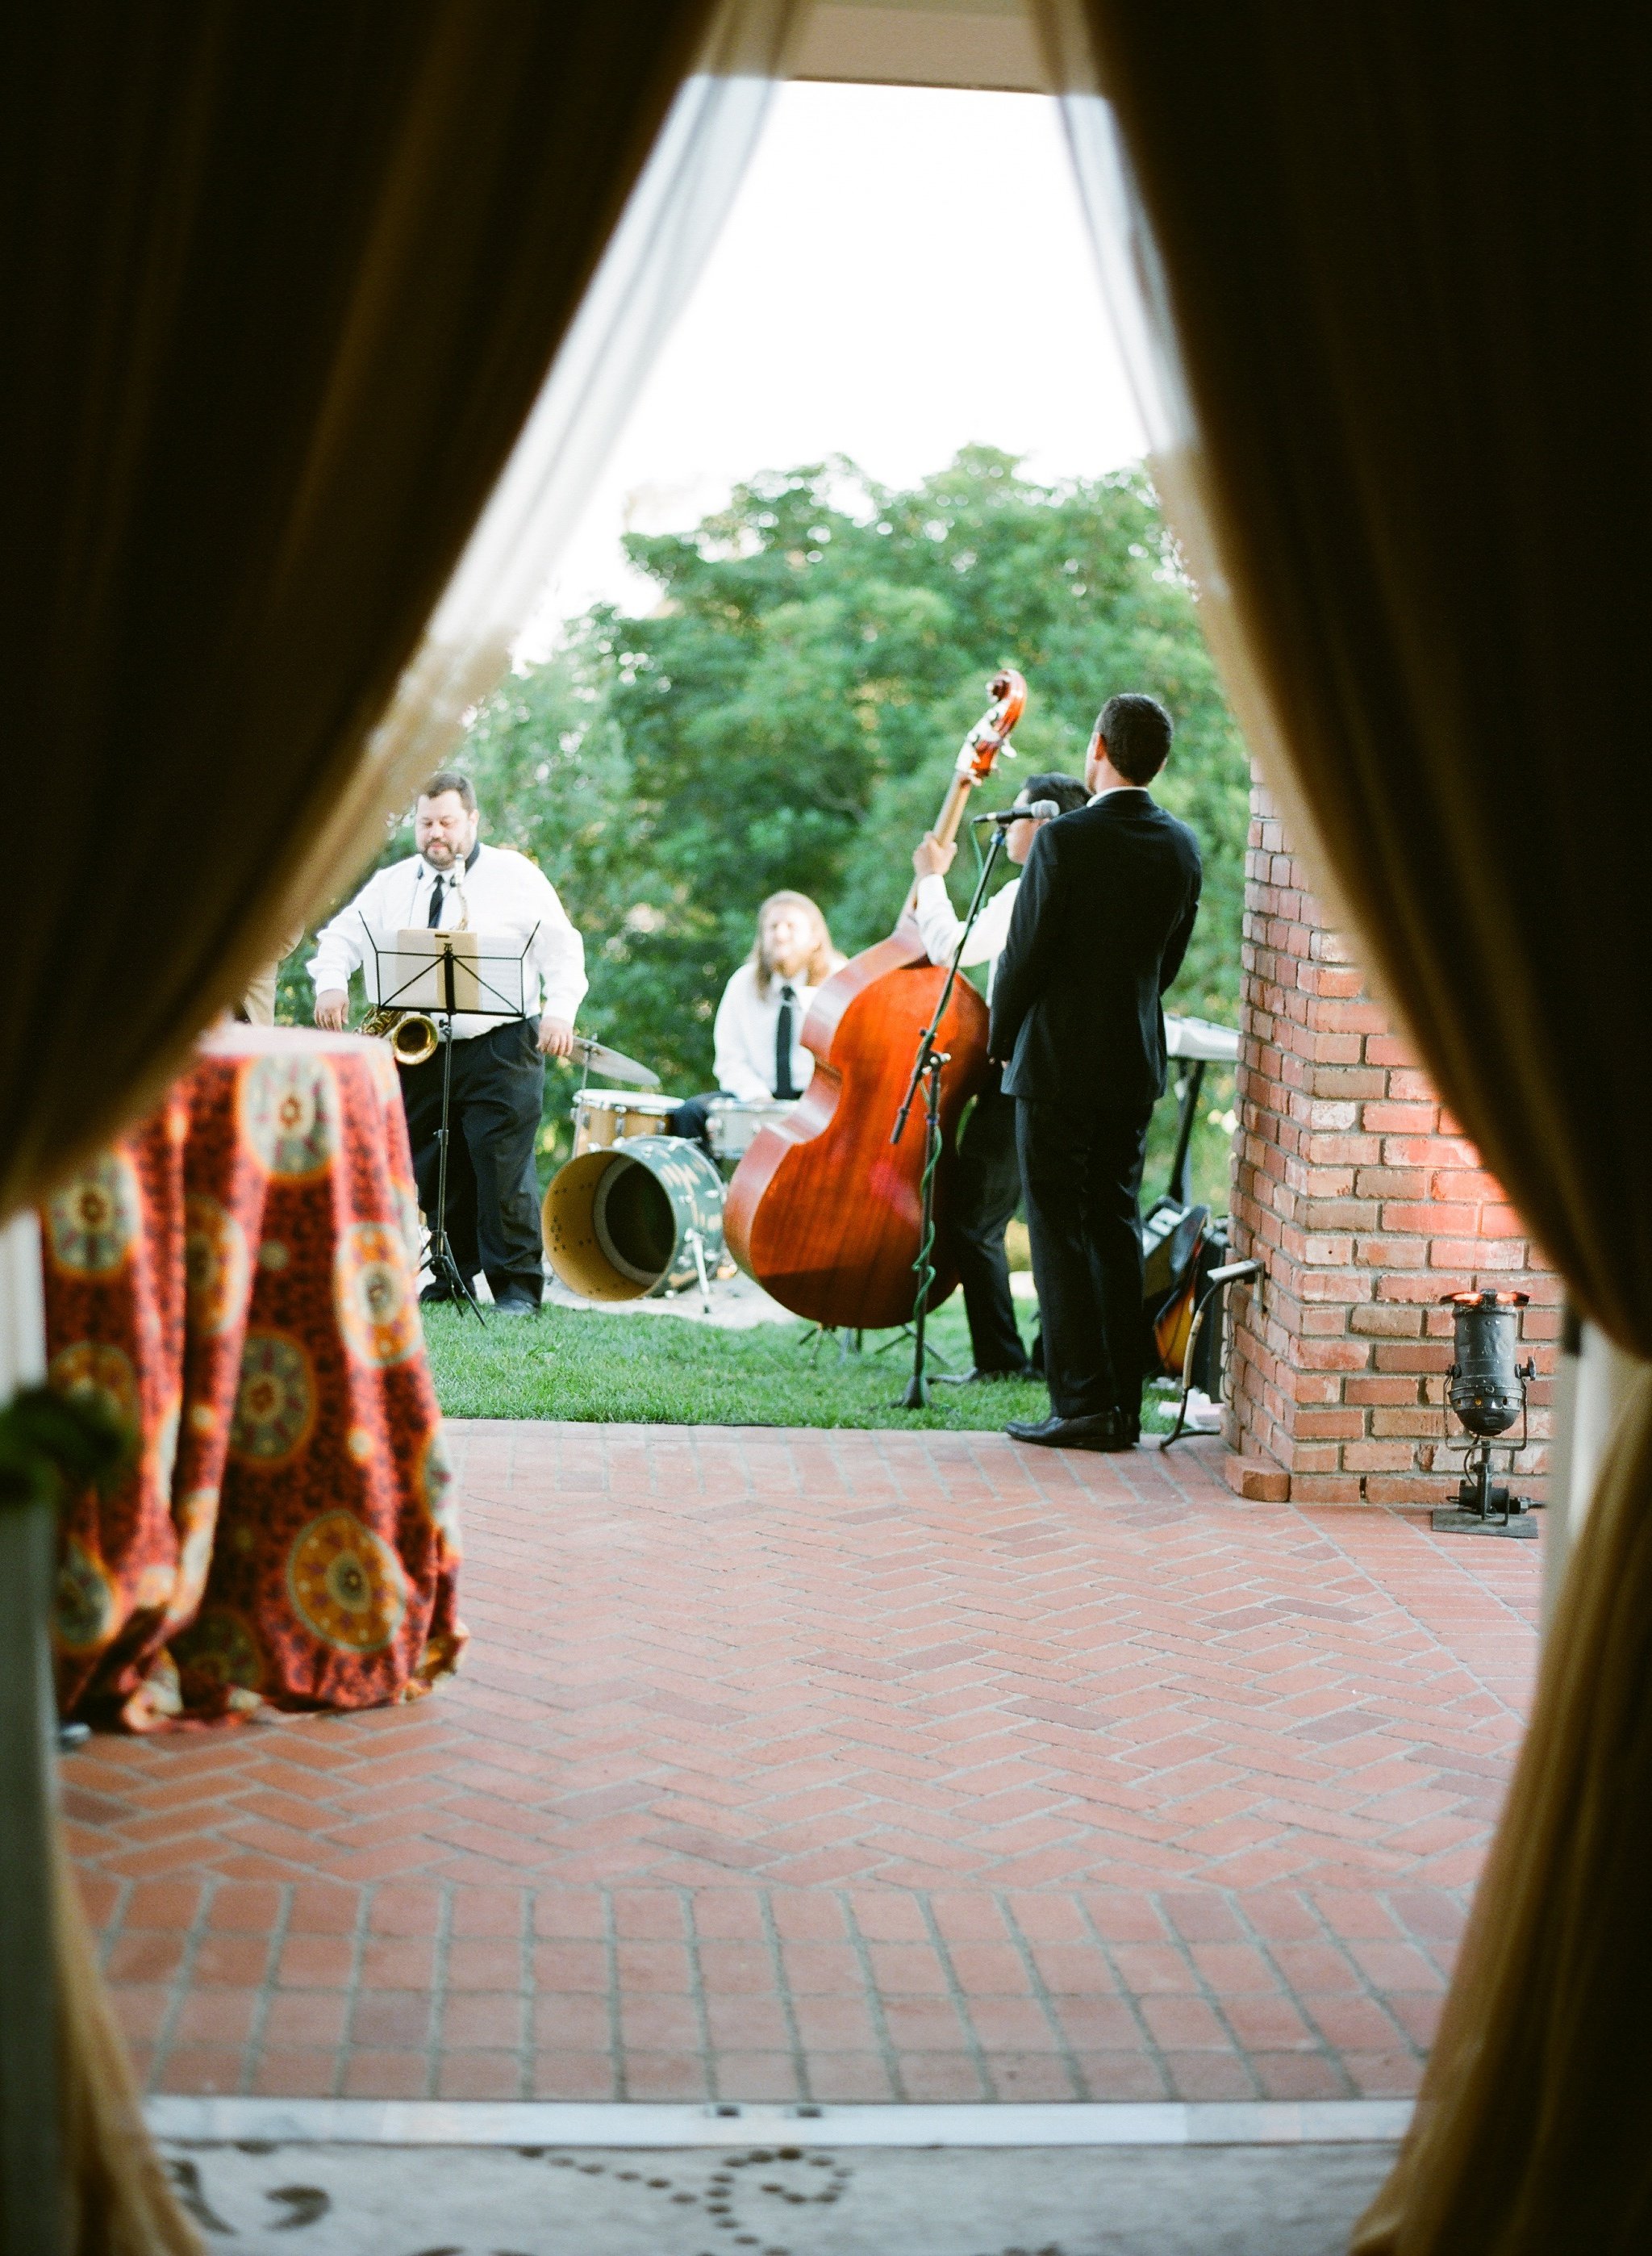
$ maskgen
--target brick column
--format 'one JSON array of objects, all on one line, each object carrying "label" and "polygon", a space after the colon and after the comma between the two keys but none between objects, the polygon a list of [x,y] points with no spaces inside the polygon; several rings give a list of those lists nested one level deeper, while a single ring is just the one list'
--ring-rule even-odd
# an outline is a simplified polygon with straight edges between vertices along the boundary
[{"label": "brick column", "polygon": [[[1261,1500],[1434,1505],[1455,1482],[1461,1457],[1441,1444],[1460,1430],[1444,1407],[1452,1324],[1440,1295],[1470,1287],[1527,1291],[1521,1360],[1534,1350],[1546,1375],[1559,1333],[1561,1288],[1503,1195],[1365,990],[1360,971],[1307,889],[1273,804],[1260,786],[1253,791],[1244,920],[1241,1039],[1232,1209],[1235,1248],[1266,1263],[1259,1287],[1234,1294],[1227,1435],[1229,1479],[1240,1494]],[[1548,1390],[1533,1392],[1532,1446],[1518,1462],[1522,1485],[1541,1495]]]}]

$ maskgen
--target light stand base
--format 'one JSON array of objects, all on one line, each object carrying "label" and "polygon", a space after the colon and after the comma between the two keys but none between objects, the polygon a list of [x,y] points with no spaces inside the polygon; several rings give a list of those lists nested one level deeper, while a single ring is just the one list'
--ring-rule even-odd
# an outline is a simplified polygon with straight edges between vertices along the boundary
[{"label": "light stand base", "polygon": [[1537,1533],[1535,1506],[1528,1500],[1515,1496],[1501,1485],[1491,1485],[1483,1494],[1478,1484],[1466,1479],[1460,1486],[1458,1506],[1436,1510],[1431,1516],[1434,1532],[1471,1533],[1501,1537],[1519,1540],[1536,1540]]},{"label": "light stand base", "polygon": [[1536,1540],[1537,1529],[1530,1505],[1518,1505],[1508,1519],[1485,1519],[1477,1512],[1456,1510],[1437,1510],[1431,1516],[1434,1532],[1468,1533],[1506,1538],[1519,1540]]}]

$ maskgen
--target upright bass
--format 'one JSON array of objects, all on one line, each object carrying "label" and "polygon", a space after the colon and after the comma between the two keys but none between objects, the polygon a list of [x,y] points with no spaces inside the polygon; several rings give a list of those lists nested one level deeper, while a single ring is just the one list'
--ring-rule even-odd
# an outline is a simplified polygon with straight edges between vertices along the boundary
[{"label": "upright bass", "polygon": [[[791,1115],[756,1136],[729,1185],[725,1209],[725,1237],[738,1263],[785,1308],[823,1326],[875,1329],[900,1325],[913,1315],[924,1156],[924,1110],[915,1106],[897,1144],[890,1139],[920,1036],[937,1004],[946,973],[929,962],[909,897],[893,934],[857,955],[826,982],[813,998],[801,1038],[817,1061],[806,1091]],[[944,1302],[958,1284],[946,1225],[956,1121],[986,1073],[988,1012],[978,991],[962,978],[956,983],[937,1040],[947,1056],[941,1083],[942,1160],[936,1183],[938,1232],[929,1308]],[[986,781],[1024,709],[1027,686],[1019,673],[1005,667],[988,684],[992,702],[964,739],[934,830],[944,843],[954,838],[971,794]]]}]

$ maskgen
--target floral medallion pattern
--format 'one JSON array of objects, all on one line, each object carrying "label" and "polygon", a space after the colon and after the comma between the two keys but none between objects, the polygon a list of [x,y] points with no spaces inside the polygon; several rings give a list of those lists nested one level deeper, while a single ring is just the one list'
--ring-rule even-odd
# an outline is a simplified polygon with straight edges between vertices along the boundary
[{"label": "floral medallion pattern", "polygon": [[310,1357],[300,1340],[283,1331],[249,1329],[243,1357],[229,1442],[231,1455],[266,1466],[288,1463],[308,1440],[314,1423],[315,1386]]},{"label": "floral medallion pattern", "polygon": [[87,1546],[71,1535],[66,1542],[58,1580],[53,1626],[58,1643],[74,1654],[95,1654],[108,1643],[117,1619],[117,1600],[114,1582],[102,1560]]},{"label": "floral medallion pattern", "polygon": [[337,1145],[337,1086],[330,1061],[325,1055],[310,1053],[257,1057],[247,1065],[241,1086],[241,1116],[247,1143],[272,1176],[295,1181],[306,1181],[329,1170]]},{"label": "floral medallion pattern", "polygon": [[139,1188],[132,1163],[119,1151],[103,1153],[52,1198],[46,1210],[46,1236],[51,1261],[70,1274],[102,1278],[117,1272],[125,1262],[138,1233],[141,1209]]},{"label": "floral medallion pattern", "polygon": [[216,1336],[244,1308],[247,1287],[248,1252],[245,1234],[236,1218],[218,1200],[197,1191],[185,1200],[185,1255],[188,1315],[191,1325],[206,1336]]},{"label": "floral medallion pattern", "polygon": [[141,1427],[138,1373],[130,1357],[122,1348],[103,1341],[80,1340],[59,1350],[52,1357],[47,1371],[47,1385],[61,1394],[92,1399],[117,1422],[131,1429]]},{"label": "floral medallion pattern", "polygon": [[63,1711],[140,1731],[280,1708],[356,1708],[413,1697],[457,1666],[466,1638],[457,1613],[457,1512],[418,1319],[409,1231],[418,1209],[397,1085],[382,1043],[240,1026],[206,1037],[194,1065],[147,1122],[80,1175],[43,1213],[50,1385],[95,1395],[137,1430],[142,1445],[116,1493],[74,1499],[67,1512],[53,1633]]},{"label": "floral medallion pattern", "polygon": [[341,1334],[349,1349],[363,1362],[381,1367],[400,1363],[423,1347],[412,1273],[398,1225],[370,1222],[352,1224],[341,1234],[334,1268],[335,1301]]},{"label": "floral medallion pattern", "polygon": [[299,1533],[288,1555],[288,1583],[294,1610],[306,1628],[323,1644],[353,1653],[376,1653],[390,1640],[406,1610],[406,1583],[396,1552],[346,1511],[336,1510],[322,1515]]}]

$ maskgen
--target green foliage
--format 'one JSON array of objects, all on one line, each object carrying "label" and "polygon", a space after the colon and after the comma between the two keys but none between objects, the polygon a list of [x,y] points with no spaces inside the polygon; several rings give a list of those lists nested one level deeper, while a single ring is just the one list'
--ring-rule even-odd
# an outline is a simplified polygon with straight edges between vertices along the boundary
[{"label": "green foliage", "polygon": [[40,1385],[18,1390],[0,1411],[0,1507],[41,1505],[58,1509],[68,1498],[92,1486],[107,1494],[130,1469],[137,1438],[100,1395],[86,1388],[62,1393]]},{"label": "green foliage", "polygon": [[[1235,1022],[1248,768],[1149,483],[1138,469],[1050,487],[1021,477],[1013,456],[977,446],[910,490],[883,489],[845,459],[755,477],[691,532],[628,539],[629,553],[660,592],[647,617],[600,606],[569,626],[552,659],[507,681],[477,716],[465,750],[493,842],[518,846],[545,868],[586,937],[591,986],[580,1027],[648,1061],[682,1094],[712,1085],[712,1017],[727,976],[749,948],[757,905],[770,891],[793,885],[820,901],[840,945],[851,953],[889,930],[910,879],[910,850],[936,814],[960,739],[985,706],[987,680],[1004,662],[1026,673],[1031,695],[1001,789],[1042,768],[1079,773],[1096,711],[1113,690],[1145,687],[1163,699],[1177,723],[1177,744],[1159,796],[1194,827],[1206,859],[1205,906],[1171,1005]],[[1203,1125],[1194,1152],[1200,1180],[1225,1180],[1226,1134]],[[564,1148],[567,1076],[552,1074],[544,1159]],[[960,906],[974,882],[974,856],[964,847],[951,879]],[[308,1017],[307,990],[299,989],[283,1011]]]}]

